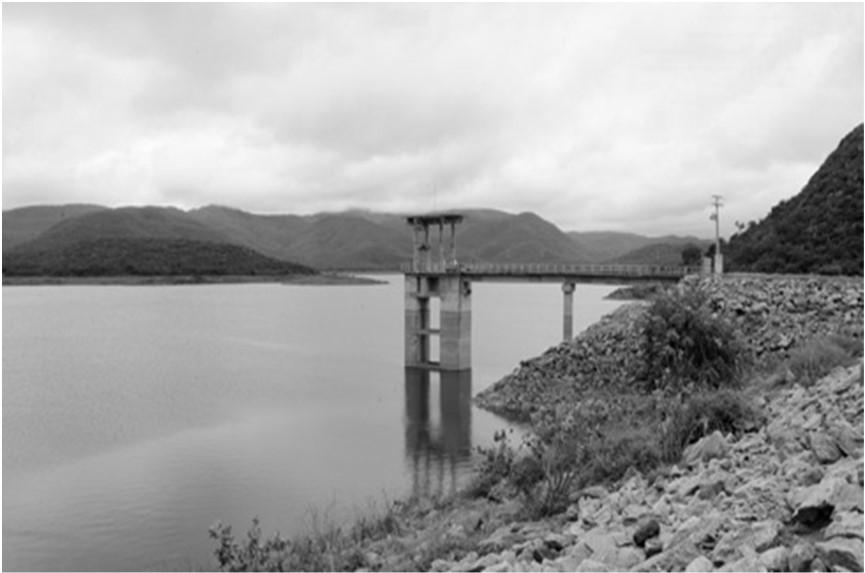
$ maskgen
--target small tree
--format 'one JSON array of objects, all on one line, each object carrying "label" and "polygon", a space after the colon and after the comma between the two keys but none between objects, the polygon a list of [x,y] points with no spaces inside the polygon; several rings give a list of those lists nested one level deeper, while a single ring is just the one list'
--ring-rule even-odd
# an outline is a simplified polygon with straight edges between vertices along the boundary
[{"label": "small tree", "polygon": [[700,265],[702,257],[702,251],[699,246],[689,242],[682,250],[681,253],[682,265],[688,267]]},{"label": "small tree", "polygon": [[744,355],[744,350],[731,326],[720,317],[714,315],[709,311],[705,293],[694,287],[662,293],[650,305],[642,321],[642,348],[644,363],[642,379],[648,390],[670,390],[676,392],[698,387],[718,388],[735,384]]}]

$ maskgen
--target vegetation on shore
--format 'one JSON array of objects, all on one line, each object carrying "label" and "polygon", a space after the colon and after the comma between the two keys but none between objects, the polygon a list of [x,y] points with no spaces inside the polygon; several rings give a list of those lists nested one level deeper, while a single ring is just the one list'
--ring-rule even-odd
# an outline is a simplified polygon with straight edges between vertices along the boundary
[{"label": "vegetation on shore", "polygon": [[276,276],[311,275],[318,272],[309,267],[270,258],[248,248],[230,244],[184,239],[144,238],[102,238],[74,242],[58,248],[44,249],[23,247],[3,255],[3,277],[167,277]]},{"label": "vegetation on shore", "polygon": [[631,467],[647,473],[666,463],[676,463],[687,445],[716,430],[735,432],[755,425],[760,418],[741,390],[742,378],[750,359],[728,322],[710,312],[705,295],[694,289],[666,291],[655,298],[639,321],[641,362],[627,390],[600,385],[585,392],[580,400],[544,404],[531,415],[533,435],[516,450],[500,435],[498,448],[485,452],[479,476],[472,489],[474,495],[495,496],[503,478],[511,487],[509,495],[517,493],[525,499],[528,518],[538,518],[565,511],[574,490],[621,479]]},{"label": "vegetation on shore", "polygon": [[[582,497],[594,495],[596,485],[615,486],[636,470],[649,477],[678,462],[688,446],[718,430],[726,434],[741,435],[765,424],[760,396],[796,382],[807,385],[832,368],[854,362],[861,353],[861,336],[836,335],[802,339],[785,355],[769,354],[757,356],[743,345],[740,334],[724,316],[713,311],[712,299],[692,288],[662,294],[654,300],[636,326],[640,333],[640,362],[628,390],[600,385],[577,400],[561,400],[536,409],[531,416],[532,433],[519,444],[511,443],[511,434],[499,433],[492,448],[480,449],[476,475],[471,485],[456,498],[397,502],[347,528],[332,527],[288,540],[277,535],[263,540],[257,522],[241,542],[235,538],[230,528],[219,524],[211,530],[218,566],[224,570],[426,570],[501,550],[487,543],[492,532],[511,522],[545,523],[566,519]],[[543,547],[535,557],[544,560]]]},{"label": "vegetation on shore", "polygon": [[386,284],[385,281],[348,274],[324,272],[319,274],[285,275],[146,275],[133,276],[129,275],[105,276],[24,276],[3,277],[3,286],[84,285],[184,285],[217,284],[270,283],[301,286],[327,286],[370,285]]}]

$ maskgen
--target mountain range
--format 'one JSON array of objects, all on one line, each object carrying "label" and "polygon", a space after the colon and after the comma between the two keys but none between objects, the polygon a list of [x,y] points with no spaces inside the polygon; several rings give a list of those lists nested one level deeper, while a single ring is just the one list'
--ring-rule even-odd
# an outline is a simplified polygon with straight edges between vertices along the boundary
[{"label": "mountain range", "polygon": [[[359,210],[309,215],[258,215],[223,206],[211,206],[185,211],[169,207],[125,207],[112,209],[95,205],[28,206],[3,212],[3,244],[4,274],[12,262],[43,258],[58,259],[57,253],[75,244],[92,244],[97,240],[105,250],[107,241],[125,241],[123,251],[134,257],[133,241],[152,241],[146,245],[151,252],[155,241],[188,241],[239,246],[274,260],[301,264],[319,269],[374,270],[394,270],[411,257],[412,237],[404,215]],[[510,262],[591,263],[628,261],[652,264],[680,264],[680,249],[689,242],[704,246],[709,242],[692,237],[646,237],[634,234],[610,232],[566,233],[534,213],[513,214],[491,209],[464,210],[465,219],[457,232],[458,257],[461,261]],[[652,248],[643,258],[639,250],[647,247]]]},{"label": "mountain range", "polygon": [[[34,206],[3,211],[3,275],[40,272],[45,274],[98,272],[99,257],[113,263],[101,271],[148,273],[154,269],[222,273],[308,273],[310,269],[395,270],[411,257],[412,237],[404,215],[360,210],[309,215],[258,215],[223,206],[210,206],[185,211],[169,207],[133,207],[109,208],[97,205],[77,204],[56,206]],[[863,269],[863,124],[847,134],[797,195],[777,204],[764,219],[739,230],[723,248],[728,269],[741,271],[862,275]],[[514,214],[492,209],[467,209],[457,233],[458,257],[461,261],[578,263],[681,264],[683,248],[690,243],[705,250],[710,240],[674,236],[652,237],[620,232],[565,232],[532,212]],[[146,260],[147,264],[136,265],[135,259]]]}]

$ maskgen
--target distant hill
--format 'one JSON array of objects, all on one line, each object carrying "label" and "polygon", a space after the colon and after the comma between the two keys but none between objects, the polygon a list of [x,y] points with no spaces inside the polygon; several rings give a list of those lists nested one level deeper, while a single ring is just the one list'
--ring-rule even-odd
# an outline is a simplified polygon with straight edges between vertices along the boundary
[{"label": "distant hill", "polygon": [[[232,242],[250,247],[276,258],[296,261],[320,268],[363,269],[395,269],[411,257],[412,235],[404,214],[383,213],[361,210],[300,216],[285,215],[277,216],[254,215],[233,209],[212,206],[192,211],[188,214],[198,221],[220,231]],[[541,261],[554,262],[579,262],[584,260],[580,249],[558,228],[536,215],[529,213],[515,215],[491,209],[469,209],[460,211],[466,218],[457,230],[458,259],[466,261],[509,262]],[[437,230],[432,229],[433,240],[437,240]]]},{"label": "distant hill", "polygon": [[711,241],[691,236],[683,236],[670,235],[655,237],[650,237],[632,233],[605,231],[595,231],[585,232],[571,231],[567,235],[582,248],[590,262],[597,263],[608,262],[626,264],[665,264],[652,262],[656,259],[672,260],[670,253],[677,251],[676,257],[679,262],[681,249],[688,244],[692,243],[701,247],[707,247]]},{"label": "distant hill", "polygon": [[30,276],[77,277],[109,276],[248,275],[278,276],[315,273],[311,268],[273,259],[245,247],[185,239],[120,237],[81,240],[62,246],[18,248],[3,255],[3,275],[10,277]]},{"label": "distant hill", "polygon": [[289,246],[286,254],[293,259],[323,268],[362,269],[396,268],[400,264],[411,257],[411,241],[407,234],[351,214],[329,214],[316,218],[299,238]]},{"label": "distant hill", "polygon": [[523,213],[516,215],[509,215],[503,218],[467,219],[458,235],[459,259],[469,261],[504,262],[582,262],[586,259],[580,248],[563,232],[554,225],[533,213]]},{"label": "distant hill", "polygon": [[3,213],[2,228],[3,251],[11,250],[21,244],[34,239],[51,227],[65,220],[76,218],[83,215],[108,209],[102,206],[85,204],[70,204],[59,206],[31,206],[10,210]]},{"label": "distant hill", "polygon": [[693,244],[704,250],[711,244],[710,240],[694,240],[684,244],[676,243],[652,243],[645,246],[628,252],[607,262],[618,264],[641,264],[667,266],[678,266],[682,265],[682,250],[688,244]]},{"label": "distant hill", "polygon": [[189,211],[187,215],[199,223],[220,233],[229,242],[245,246],[272,257],[280,259],[290,259],[289,249],[309,228],[312,224],[309,218],[295,215],[258,215],[227,207],[213,205]]},{"label": "distant hill", "polygon": [[776,205],[765,218],[742,232],[732,236],[726,249],[726,267],[731,270],[777,273],[806,273],[863,275],[863,125],[860,124],[844,138],[797,195]]},{"label": "distant hill", "polygon": [[[248,248],[270,258],[320,269],[374,270],[395,270],[411,258],[412,234],[403,214],[383,213],[359,210],[309,215],[260,215],[220,206],[209,206],[185,212],[175,208],[157,207],[130,207],[110,209],[93,206],[79,212],[72,206],[38,208],[47,212],[39,232],[28,209],[16,209],[3,213],[4,228],[27,228],[29,241],[15,243],[13,248],[45,253],[77,243],[109,239],[169,239],[228,244]],[[461,212],[466,218],[457,228],[458,257],[461,261],[579,263],[609,261],[634,249],[661,242],[696,242],[693,238],[665,237],[652,238],[626,233],[566,233],[534,213],[513,214],[491,209],[466,209]],[[654,263],[654,259],[636,253],[635,262]],[[433,242],[437,241],[438,229],[431,230]],[[4,244],[4,261],[10,251]]]},{"label": "distant hill", "polygon": [[[25,248],[30,251],[47,251],[83,241],[93,241],[101,239],[146,239],[184,239],[217,243],[227,242],[225,235],[196,221],[179,209],[160,207],[126,207],[115,209],[104,209],[71,218],[67,218],[49,228],[33,240],[19,245],[16,249]],[[13,219],[12,213],[4,213],[4,225],[7,219]]]}]

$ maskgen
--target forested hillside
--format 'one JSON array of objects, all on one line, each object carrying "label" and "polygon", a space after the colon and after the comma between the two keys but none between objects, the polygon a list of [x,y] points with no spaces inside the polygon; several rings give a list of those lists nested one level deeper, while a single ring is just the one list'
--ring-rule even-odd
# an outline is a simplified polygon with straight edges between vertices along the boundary
[{"label": "forested hillside", "polygon": [[3,255],[3,275],[8,277],[33,276],[75,277],[146,276],[167,276],[190,275],[215,276],[237,275],[250,276],[278,276],[315,273],[311,268],[270,258],[245,247],[185,239],[135,238],[103,238],[73,242],[65,246],[48,249],[17,249]]},{"label": "forested hillside", "polygon": [[797,195],[776,205],[764,219],[732,237],[726,250],[728,270],[777,273],[805,273],[863,275],[863,125],[861,124],[844,138]]}]

